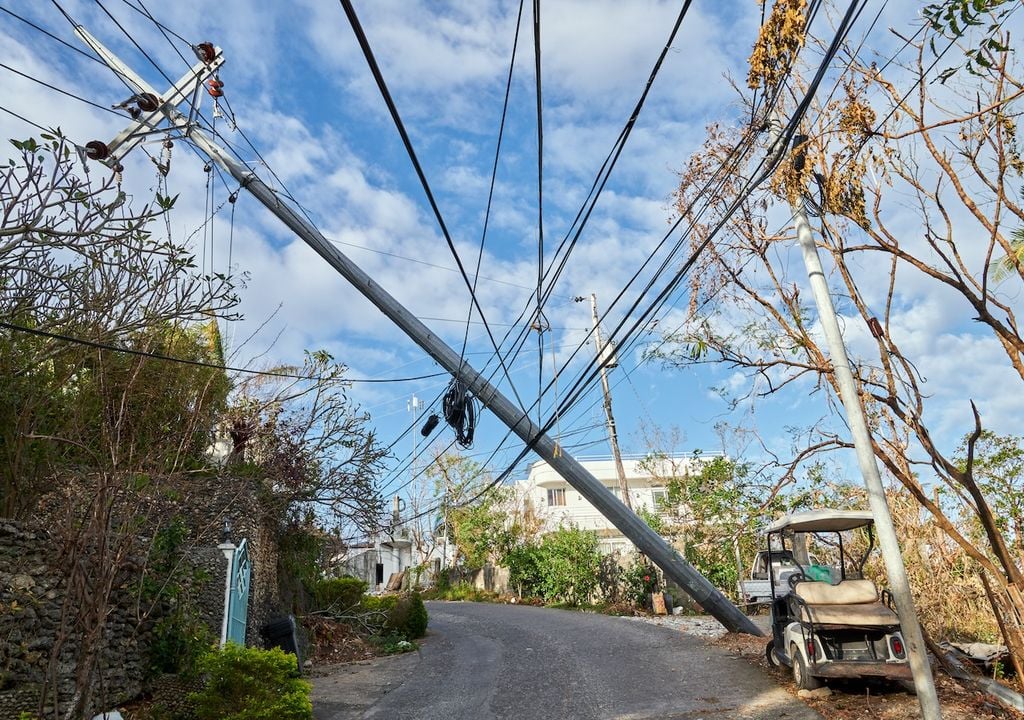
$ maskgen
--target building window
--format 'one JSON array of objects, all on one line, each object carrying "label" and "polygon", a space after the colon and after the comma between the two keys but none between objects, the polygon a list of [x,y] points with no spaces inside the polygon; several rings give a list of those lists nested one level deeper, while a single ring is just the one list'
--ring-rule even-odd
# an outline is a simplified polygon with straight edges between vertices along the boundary
[{"label": "building window", "polygon": [[654,506],[654,510],[664,510],[668,501],[667,491],[663,490],[654,490],[652,491]]},{"label": "building window", "polygon": [[556,489],[547,489],[547,498],[548,506],[565,506],[566,502],[565,489],[560,488]]}]

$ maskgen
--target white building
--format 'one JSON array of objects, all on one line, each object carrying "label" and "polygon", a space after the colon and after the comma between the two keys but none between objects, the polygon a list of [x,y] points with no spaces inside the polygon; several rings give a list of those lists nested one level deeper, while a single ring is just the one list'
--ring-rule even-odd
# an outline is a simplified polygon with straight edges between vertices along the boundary
[{"label": "white building", "polygon": [[[538,516],[544,519],[543,531],[552,531],[563,525],[596,531],[603,552],[610,553],[617,550],[626,553],[634,549],[633,544],[545,461],[539,461],[531,465],[527,479],[523,481],[528,499]],[[681,456],[644,462],[644,457],[624,457],[623,462],[631,504],[635,511],[642,507],[653,512],[660,512],[667,497],[667,486],[672,477],[681,477],[696,471],[697,464],[709,456],[702,455],[697,458],[690,456]],[[622,498],[614,460],[610,458],[579,459],[583,467],[587,470],[617,497]]]},{"label": "white building", "polygon": [[402,572],[414,564],[411,541],[400,533],[393,535],[381,535],[364,544],[351,546],[343,555],[333,558],[331,571],[338,575],[350,575],[364,580],[367,584],[370,592],[382,590],[393,574]]},{"label": "white building", "polygon": [[453,560],[454,547],[439,533],[425,550],[418,549],[414,539],[414,534],[406,522],[400,521],[392,531],[380,533],[366,542],[349,547],[346,552],[331,559],[328,571],[334,575],[350,575],[366,581],[370,592],[384,591],[393,575],[407,571],[411,568],[421,568],[410,580],[424,585],[429,584],[435,572],[442,567],[450,567]]}]

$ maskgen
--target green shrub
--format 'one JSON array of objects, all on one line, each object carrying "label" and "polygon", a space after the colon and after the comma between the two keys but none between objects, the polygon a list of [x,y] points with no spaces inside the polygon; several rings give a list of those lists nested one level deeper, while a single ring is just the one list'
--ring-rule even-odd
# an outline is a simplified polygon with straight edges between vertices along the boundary
[{"label": "green shrub", "polygon": [[190,696],[197,708],[196,717],[200,720],[312,720],[312,707],[309,683],[297,677],[296,657],[280,649],[262,650],[229,643],[222,649],[210,652],[200,660],[200,670],[206,677],[206,684],[203,690]]},{"label": "green shrub", "polygon": [[429,619],[428,614],[421,596],[418,592],[412,592],[398,604],[400,605],[404,602],[408,603],[408,610],[403,627],[406,637],[411,640],[423,637],[426,633]]},{"label": "green shrub", "polygon": [[497,593],[479,589],[468,583],[463,582],[453,585],[449,585],[443,589],[435,587],[422,592],[422,597],[431,600],[484,602],[495,602],[499,598]]},{"label": "green shrub", "polygon": [[180,674],[186,677],[192,677],[196,674],[200,660],[210,649],[214,642],[214,634],[190,607],[178,607],[155,623],[148,647],[148,658],[147,677],[153,677],[165,673]]},{"label": "green shrub", "polygon": [[315,609],[320,610],[331,609],[341,612],[347,612],[357,608],[361,603],[364,594],[368,586],[366,582],[357,578],[349,576],[344,576],[339,578],[318,580],[312,587],[312,591]]},{"label": "green shrub", "polygon": [[574,606],[587,602],[597,589],[601,558],[596,533],[572,527],[567,527],[545,535],[540,546],[540,588],[544,599],[549,602],[564,602]]},{"label": "green shrub", "polygon": [[622,573],[623,593],[627,599],[639,608],[647,607],[650,603],[650,595],[658,588],[658,575],[653,565],[645,562],[638,557],[631,566]]},{"label": "green shrub", "polygon": [[509,570],[509,582],[517,591],[520,597],[536,597],[542,595],[541,584],[541,567],[543,560],[540,546],[528,543],[524,543],[513,547],[506,552],[502,562]]},{"label": "green shrub", "polygon": [[364,623],[373,629],[375,635],[384,635],[396,633],[409,641],[424,636],[428,622],[428,615],[419,592],[399,595],[369,596],[363,598],[362,609]]}]

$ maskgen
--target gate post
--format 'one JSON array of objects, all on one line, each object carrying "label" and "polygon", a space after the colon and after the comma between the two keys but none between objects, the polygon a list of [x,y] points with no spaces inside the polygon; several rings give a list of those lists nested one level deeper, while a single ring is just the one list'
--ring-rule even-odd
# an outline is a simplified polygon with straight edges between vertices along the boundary
[{"label": "gate post", "polygon": [[226,560],[225,577],[224,602],[223,608],[222,623],[219,646],[223,648],[227,640],[232,584],[232,571],[234,564],[234,558],[236,547],[231,541],[227,539],[216,547],[224,554]]}]

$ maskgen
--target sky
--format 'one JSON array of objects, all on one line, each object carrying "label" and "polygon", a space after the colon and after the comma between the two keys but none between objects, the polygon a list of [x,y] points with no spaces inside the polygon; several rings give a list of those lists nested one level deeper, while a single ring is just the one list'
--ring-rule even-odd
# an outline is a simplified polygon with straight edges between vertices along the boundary
[{"label": "sky", "polygon": [[[450,346],[461,349],[470,305],[468,292],[340,4],[329,0],[281,3],[108,0],[64,0],[59,6],[159,90],[183,73],[190,50],[176,35],[221,46],[227,61],[219,73],[237,128],[226,117],[214,120],[219,142],[230,143],[275,189],[295,197],[323,233]],[[693,3],[653,85],[628,143],[547,306],[542,375],[535,331],[509,364],[515,391],[529,406],[563,363],[561,393],[593,351],[592,344],[569,360],[591,327],[589,296],[594,293],[608,329],[619,323],[632,295],[611,303],[668,229],[678,172],[704,139],[708,123],[737,123],[746,64],[762,16],[753,0]],[[166,186],[180,197],[171,222],[176,239],[191,237],[202,266],[242,279],[240,320],[223,325],[234,364],[300,363],[305,349],[326,349],[357,378],[396,378],[438,373],[440,367],[244,191],[234,206],[224,202],[237,183],[212,177],[213,233],[197,232],[207,215],[208,183],[202,160],[178,142]],[[518,2],[429,2],[418,0],[353,0],[355,8],[465,268],[472,275],[479,249],[519,7]],[[543,145],[543,227],[547,261],[569,228],[641,92],[682,5],[660,0],[543,0],[540,14]],[[537,119],[532,4],[524,4],[503,140],[476,295],[498,340],[511,328],[536,291],[538,254]],[[753,418],[731,410],[714,388],[742,391],[747,378],[726,366],[679,370],[643,362],[635,349],[610,373],[622,451],[644,454],[650,428],[679,429],[678,450],[722,450],[714,424],[754,422],[770,446],[784,450],[790,442],[786,428],[826,414],[824,399],[803,389],[764,401]],[[937,408],[943,442],[952,443],[964,432],[962,403],[966,388],[994,430],[1015,433],[1024,402],[1019,393],[999,392],[1012,379],[998,363],[999,350],[970,323],[968,308],[907,279],[904,348],[915,351]],[[128,93],[113,73],[6,13],[0,13],[0,63],[108,107]],[[58,125],[75,142],[112,138],[124,120],[0,68],[0,105],[46,127]],[[352,393],[384,443],[393,442],[414,419],[408,407],[414,394],[428,415],[447,378],[353,386]],[[597,384],[555,428],[565,446],[586,457],[608,454]],[[883,54],[898,43],[887,27],[914,28],[916,2],[870,2],[853,34],[858,40],[881,9],[863,52]],[[0,5],[84,50],[56,4],[33,0],[1,0]],[[521,445],[513,442],[491,457],[506,429],[485,410],[471,455],[501,472]],[[155,169],[138,150],[125,160],[124,186],[143,199],[156,185]],[[465,355],[475,367],[494,370],[493,349],[478,314],[469,326]],[[0,137],[17,139],[36,132],[19,119],[0,112]],[[426,456],[432,446],[414,433],[399,440],[391,466],[400,468],[417,441]],[[554,388],[541,401],[545,419],[559,396]],[[442,426],[431,439],[448,444],[452,432]],[[851,327],[853,353],[866,335]],[[210,97],[203,97],[201,111],[212,119]],[[389,476],[388,492],[408,476]],[[162,34],[142,8],[169,30]],[[655,327],[646,330],[650,343],[659,340]],[[507,379],[498,387],[514,396]],[[963,362],[978,370],[965,376]]]}]

